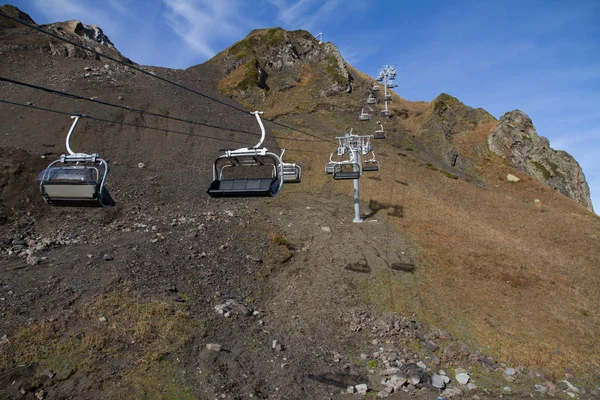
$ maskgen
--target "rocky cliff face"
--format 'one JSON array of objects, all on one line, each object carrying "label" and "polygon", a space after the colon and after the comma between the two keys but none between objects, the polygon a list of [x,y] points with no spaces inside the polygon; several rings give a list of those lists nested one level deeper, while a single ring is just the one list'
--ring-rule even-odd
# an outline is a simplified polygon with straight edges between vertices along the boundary
[{"label": "rocky cliff face", "polygon": [[489,148],[495,153],[508,160],[511,166],[520,171],[526,172],[537,180],[544,183],[576,201],[591,211],[593,210],[590,195],[590,191],[581,167],[573,157],[564,151],[553,150],[550,146],[547,138],[538,135],[529,116],[519,110],[514,110],[505,114],[500,120],[497,126],[488,137]]},{"label": "rocky cliff face", "polygon": [[[0,17],[0,51],[21,50],[32,50],[43,53],[49,53],[56,56],[90,59],[100,58],[95,54],[72,45],[41,34],[37,36],[32,36],[33,31],[29,28],[6,18]],[[77,20],[64,21],[47,25],[41,25],[40,27],[62,37],[81,44],[103,54],[131,63],[133,62],[122,55],[104,33],[101,28],[95,25],[87,25]],[[17,18],[33,25],[37,25],[29,15],[10,5],[0,6],[1,10],[12,17]]]},{"label": "rocky cliff face", "polygon": [[303,86],[309,88],[310,93],[307,99],[314,100],[331,96],[343,92],[351,92],[353,78],[346,67],[345,63],[336,46],[330,43],[320,44],[309,32],[301,30],[293,31],[286,31],[280,28],[254,30],[245,38],[219,54],[209,62],[219,64],[224,76],[219,85],[222,91],[232,97],[252,103],[261,102],[268,98],[281,100],[281,93]]},{"label": "rocky cliff face", "polygon": [[426,118],[420,130],[422,139],[430,144],[437,151],[439,156],[451,167],[464,167],[466,164],[466,160],[460,156],[459,152],[453,142],[453,135],[474,129],[478,124],[482,124],[494,121],[494,117],[486,111],[480,108],[475,109],[464,104],[457,99],[445,93],[441,93],[437,98],[432,101],[429,113]]}]

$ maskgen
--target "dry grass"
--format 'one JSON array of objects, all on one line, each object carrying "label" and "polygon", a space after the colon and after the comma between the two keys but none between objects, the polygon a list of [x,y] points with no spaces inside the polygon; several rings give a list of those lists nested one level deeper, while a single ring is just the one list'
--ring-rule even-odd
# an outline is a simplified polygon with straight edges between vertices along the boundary
[{"label": "dry grass", "polygon": [[[416,315],[433,326],[448,330],[464,340],[507,361],[544,370],[554,376],[561,376],[565,368],[574,368],[586,376],[600,367],[600,346],[596,338],[600,336],[600,272],[594,267],[600,265],[600,219],[557,192],[523,175],[519,185],[509,185],[504,179],[507,173],[515,173],[498,158],[483,150],[487,134],[496,123],[490,123],[478,127],[475,132],[458,135],[456,142],[461,152],[473,160],[473,169],[488,186],[487,190],[460,179],[449,179],[438,171],[429,170],[424,163],[410,156],[401,158],[388,143],[377,142],[378,151],[391,155],[380,157],[381,169],[377,175],[380,180],[361,179],[363,198],[402,210],[401,218],[392,218],[398,229],[408,235],[421,249],[418,269],[412,282],[400,282],[389,277],[375,278],[374,283],[378,297],[372,301],[383,308]],[[323,171],[328,156],[305,153],[297,155],[306,173],[304,183],[293,187],[287,185],[286,190],[320,193],[328,189],[351,196],[351,185],[335,185]],[[416,116],[407,123],[419,126]],[[410,106],[411,114],[423,105]],[[323,145],[304,146],[313,149]]]},{"label": "dry grass", "polygon": [[[432,103],[407,101],[394,94],[390,104],[394,117],[383,122],[387,132],[398,132],[375,144],[381,167],[374,179],[361,179],[362,197],[400,211],[393,221],[398,230],[408,235],[420,250],[417,269],[408,282],[389,276],[373,278],[373,286],[366,289],[367,296],[380,307],[418,316],[432,326],[447,330],[476,347],[514,363],[541,369],[557,377],[562,376],[565,368],[573,368],[588,376],[600,367],[600,270],[600,219],[557,192],[521,174],[522,182],[509,185],[504,178],[507,173],[516,173],[501,160],[488,152],[486,138],[497,122],[481,124],[471,131],[455,134],[454,141],[461,154],[469,159],[471,171],[486,185],[486,190],[462,179],[450,179],[440,172],[429,169],[418,150],[405,151],[411,136],[419,138],[421,126],[432,111]],[[373,79],[348,66],[355,79],[353,93],[324,98],[318,97],[319,71],[306,67],[302,82],[295,88],[279,93],[271,93],[263,103],[270,117],[285,116],[285,122],[330,139],[353,128],[363,135],[376,130],[375,121],[359,124],[353,112],[363,100]],[[329,158],[327,154],[288,151],[285,158],[300,163],[303,169],[303,184],[286,186],[286,192],[304,191],[308,192],[352,195],[352,186],[333,183],[323,169]],[[300,142],[280,140],[278,145],[328,153],[335,150],[335,144]],[[307,138],[298,133],[273,131],[279,135],[287,135],[291,138]],[[334,111],[325,110],[328,105],[335,105]]]},{"label": "dry grass", "polygon": [[[144,393],[153,398],[176,398],[187,391],[184,386],[178,386],[178,396],[164,397],[162,388],[168,388],[177,378],[166,358],[169,354],[179,351],[195,336],[201,335],[203,331],[200,322],[190,317],[183,304],[163,301],[141,300],[122,292],[100,296],[91,304],[83,308],[80,313],[58,316],[51,322],[42,322],[20,329],[2,349],[0,360],[0,369],[5,371],[23,364],[38,364],[41,370],[47,369],[56,372],[58,379],[66,378],[76,371],[84,373],[103,369],[107,365],[106,358],[117,359],[122,368],[116,375],[132,384],[138,393]],[[163,375],[164,380],[158,380],[155,375]],[[100,318],[107,319],[103,323]]]}]

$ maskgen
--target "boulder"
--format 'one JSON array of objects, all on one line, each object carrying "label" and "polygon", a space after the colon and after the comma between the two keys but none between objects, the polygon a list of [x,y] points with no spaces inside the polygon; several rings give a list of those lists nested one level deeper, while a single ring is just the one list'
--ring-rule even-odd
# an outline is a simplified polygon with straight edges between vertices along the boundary
[{"label": "boulder", "polygon": [[582,170],[580,166],[574,158],[564,151],[558,151],[551,148],[548,139],[538,135],[530,118],[520,110],[514,110],[501,117],[499,123],[488,136],[488,145],[490,150],[507,160],[512,167],[519,171],[525,172],[537,180],[549,186],[582,205],[589,210],[593,212],[589,187]]}]

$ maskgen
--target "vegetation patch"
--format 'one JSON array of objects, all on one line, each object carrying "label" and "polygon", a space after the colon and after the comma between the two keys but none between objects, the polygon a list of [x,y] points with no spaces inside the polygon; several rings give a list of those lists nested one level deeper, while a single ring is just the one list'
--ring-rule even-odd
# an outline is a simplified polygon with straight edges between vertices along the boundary
[{"label": "vegetation patch", "polygon": [[549,165],[552,171],[552,172],[555,176],[564,177],[564,174],[558,170],[558,165],[552,162],[553,161],[548,161],[548,165]]},{"label": "vegetation patch", "polygon": [[551,174],[545,166],[538,162],[533,161],[532,163],[536,168],[538,170],[542,173],[543,176],[546,181],[550,179],[551,175]]},{"label": "vegetation patch", "polygon": [[260,74],[258,68],[258,62],[257,58],[253,57],[252,59],[248,61],[245,65],[245,72],[244,79],[238,83],[237,88],[244,91],[248,90],[250,88],[258,85],[260,81]]},{"label": "vegetation patch", "polygon": [[37,364],[40,370],[49,370],[56,374],[56,380],[66,380],[76,372],[87,373],[108,368],[111,364],[106,360],[118,358],[122,367],[117,371],[111,371],[115,380],[123,380],[136,389],[137,395],[144,394],[143,398],[192,398],[176,371],[176,365],[169,360],[169,355],[180,352],[194,337],[203,335],[203,326],[188,313],[185,304],[170,301],[148,300],[144,301],[124,293],[111,293],[97,298],[94,302],[86,306],[78,313],[31,325],[18,330],[3,349],[0,359],[0,370],[6,371],[23,364]]},{"label": "vegetation patch", "polygon": [[445,176],[451,179],[455,179],[455,180],[459,178],[458,176],[452,173],[445,170],[440,170]]},{"label": "vegetation patch", "polygon": [[327,61],[327,65],[325,71],[329,77],[330,77],[336,82],[342,85],[348,85],[348,79],[342,75],[339,71],[340,71],[340,66],[336,57],[332,55]]},{"label": "vegetation patch", "polygon": [[281,45],[285,41],[285,37],[284,30],[280,28],[271,28],[263,35],[262,39],[262,43],[268,46],[275,47]]}]

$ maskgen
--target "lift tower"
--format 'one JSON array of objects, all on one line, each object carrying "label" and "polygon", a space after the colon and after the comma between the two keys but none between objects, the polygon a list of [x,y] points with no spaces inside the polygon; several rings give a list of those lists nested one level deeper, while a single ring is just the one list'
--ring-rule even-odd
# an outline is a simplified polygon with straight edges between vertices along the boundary
[{"label": "lift tower", "polygon": [[[334,170],[334,179],[353,179],[354,183],[354,201],[355,217],[353,221],[357,223],[362,221],[360,214],[360,186],[359,181],[362,171],[361,155],[366,155],[372,151],[372,146],[370,143],[371,136],[363,136],[355,135],[351,132],[342,137],[336,137],[339,143],[337,152],[338,156],[349,155],[349,160],[336,163]],[[343,171],[344,165],[352,169],[348,172]]]}]

